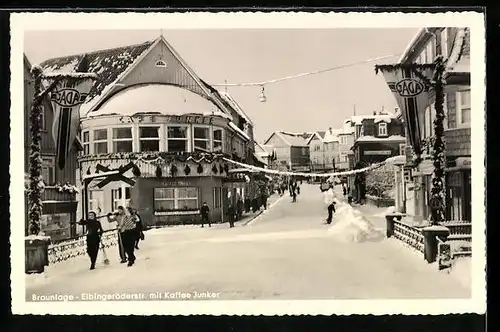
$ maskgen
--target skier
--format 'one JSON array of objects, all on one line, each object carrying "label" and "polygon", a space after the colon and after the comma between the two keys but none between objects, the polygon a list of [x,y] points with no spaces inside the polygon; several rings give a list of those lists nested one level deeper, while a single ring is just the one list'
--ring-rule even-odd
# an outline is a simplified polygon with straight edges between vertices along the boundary
[{"label": "skier", "polygon": [[89,256],[91,262],[90,269],[91,270],[95,269],[95,265],[99,249],[99,245],[103,231],[101,223],[97,220],[95,212],[91,211],[89,215],[87,220],[81,220],[77,223],[80,225],[86,226],[87,233],[86,237],[87,247],[87,253]]},{"label": "skier", "polygon": [[126,216],[123,206],[118,206],[117,211],[118,212],[112,213],[108,213],[107,218],[108,216],[108,222],[117,222],[118,240],[118,246],[120,258],[120,263],[126,263],[127,261],[127,256],[124,247],[122,235],[120,231],[120,226],[123,222],[123,221]]},{"label": "skier", "polygon": [[324,199],[325,205],[327,205],[328,216],[325,223],[330,224],[332,221],[333,213],[335,213],[335,208],[336,200],[335,195],[333,189],[333,184],[330,184],[330,188],[324,193]]},{"label": "skier", "polygon": [[211,223],[209,219],[209,212],[210,210],[206,202],[203,202],[202,206],[200,210],[202,224],[201,228],[202,227],[203,229],[205,222],[208,223],[209,227],[211,227]]}]

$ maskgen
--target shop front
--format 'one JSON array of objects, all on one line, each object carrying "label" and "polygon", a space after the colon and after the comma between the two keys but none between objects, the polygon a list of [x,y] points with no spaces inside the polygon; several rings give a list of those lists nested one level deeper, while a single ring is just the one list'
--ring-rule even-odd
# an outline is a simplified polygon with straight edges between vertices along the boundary
[{"label": "shop front", "polygon": [[453,166],[446,168],[446,200],[447,204],[446,213],[446,219],[453,221],[471,221],[471,157],[460,157],[451,163]]}]

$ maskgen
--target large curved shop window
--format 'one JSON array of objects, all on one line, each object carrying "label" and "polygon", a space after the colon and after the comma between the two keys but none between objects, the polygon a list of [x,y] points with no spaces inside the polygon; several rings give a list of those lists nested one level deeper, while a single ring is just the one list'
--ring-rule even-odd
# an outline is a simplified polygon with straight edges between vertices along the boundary
[{"label": "large curved shop window", "polygon": [[188,126],[169,126],[167,129],[167,151],[172,152],[183,152],[188,151]]},{"label": "large curved shop window", "polygon": [[211,150],[210,141],[210,128],[208,127],[204,127],[195,126],[193,127],[194,147],[194,151],[197,152],[208,152]]},{"label": "large curved shop window", "polygon": [[222,129],[213,129],[213,151],[216,152],[222,152],[223,148],[223,138]]}]

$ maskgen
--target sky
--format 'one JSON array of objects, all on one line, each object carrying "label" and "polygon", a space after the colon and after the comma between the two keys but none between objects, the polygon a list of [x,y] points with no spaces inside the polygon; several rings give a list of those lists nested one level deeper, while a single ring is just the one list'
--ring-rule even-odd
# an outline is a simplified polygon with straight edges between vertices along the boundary
[{"label": "sky", "polygon": [[[157,38],[161,33],[201,78],[210,84],[236,83],[259,82],[348,64],[394,54],[401,54],[418,30],[413,28],[369,29],[308,29],[294,30],[290,29],[164,30],[130,30],[30,31],[25,33],[24,46],[25,53],[33,65],[51,58],[140,43]],[[343,121],[353,115],[371,114],[383,108],[392,111],[397,106],[396,101],[388,88],[382,75],[375,75],[374,64],[397,63],[399,56],[391,58],[285,81],[265,86],[266,103],[259,102],[260,87],[228,87],[227,91],[235,98],[254,123],[254,135],[257,141],[262,142],[274,132],[279,130],[295,132],[318,131],[341,127]]]}]

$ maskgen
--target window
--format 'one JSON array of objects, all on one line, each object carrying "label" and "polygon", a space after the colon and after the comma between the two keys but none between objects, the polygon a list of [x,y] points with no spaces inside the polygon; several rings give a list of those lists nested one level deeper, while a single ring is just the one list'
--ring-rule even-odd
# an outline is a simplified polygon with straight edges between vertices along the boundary
[{"label": "window", "polygon": [[429,105],[427,108],[426,106],[424,117],[424,138],[430,137],[431,135],[432,126],[431,121],[431,108]]},{"label": "window", "polygon": [[120,206],[127,207],[129,203],[130,199],[130,187],[122,187],[120,188],[111,190],[112,202],[112,206],[113,210],[115,210]]},{"label": "window", "polygon": [[117,153],[126,152],[132,152],[132,129],[130,128],[113,128],[113,152]]},{"label": "window", "polygon": [[101,210],[102,204],[102,199],[103,191],[101,190],[89,190],[89,194],[88,196],[89,202],[88,209],[89,207],[89,212],[92,211],[98,214],[98,215],[103,211]]},{"label": "window", "polygon": [[55,157],[46,157],[42,156],[42,173],[41,171],[42,178],[45,184],[51,185],[55,183]]},{"label": "window", "polygon": [[400,143],[402,144],[399,144],[399,155],[405,155],[405,153],[406,145],[404,143]]},{"label": "window", "polygon": [[457,91],[456,95],[457,115],[457,124],[458,126],[470,124],[471,120],[471,100],[470,89],[468,90]]},{"label": "window", "polygon": [[431,63],[434,61],[435,55],[434,40],[430,40],[426,47],[426,55],[427,63]]},{"label": "window", "polygon": [[360,136],[364,136],[364,125],[361,125],[360,134]]},{"label": "window", "polygon": [[378,124],[378,135],[381,136],[386,136],[388,135],[387,128],[387,123],[383,122],[382,122]]},{"label": "window", "polygon": [[187,127],[177,126],[169,126],[167,130],[167,151],[172,152],[186,152],[188,149],[188,144]]},{"label": "window", "polygon": [[107,129],[97,129],[99,130],[94,130],[94,135],[93,139],[94,145],[94,154],[103,154],[108,153],[107,138]]},{"label": "window", "polygon": [[445,60],[448,56],[448,30],[449,29],[445,28],[441,31],[441,54]]},{"label": "window", "polygon": [[222,152],[223,150],[222,146],[223,144],[223,136],[222,129],[213,129],[213,151],[216,152]]},{"label": "window", "polygon": [[340,136],[340,142],[342,145],[346,145],[347,143],[347,137],[344,136]]},{"label": "window", "polygon": [[194,126],[193,129],[193,133],[194,151],[197,152],[208,152],[211,150],[210,147],[210,134],[209,127],[202,127]]},{"label": "window", "polygon": [[85,155],[89,155],[90,153],[90,135],[89,131],[84,131],[83,133],[82,131],[82,136],[83,154]]},{"label": "window", "polygon": [[139,146],[140,152],[149,151],[159,151],[159,133],[160,127],[156,126],[152,127],[139,127]]},{"label": "window", "polygon": [[222,188],[220,187],[214,187],[213,190],[213,208],[216,209],[221,208],[222,204]]},{"label": "window", "polygon": [[194,187],[178,187],[176,188],[154,188],[154,207],[155,211],[160,212],[172,211],[179,210],[198,210],[198,188]]}]

